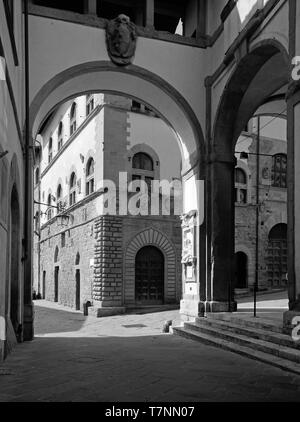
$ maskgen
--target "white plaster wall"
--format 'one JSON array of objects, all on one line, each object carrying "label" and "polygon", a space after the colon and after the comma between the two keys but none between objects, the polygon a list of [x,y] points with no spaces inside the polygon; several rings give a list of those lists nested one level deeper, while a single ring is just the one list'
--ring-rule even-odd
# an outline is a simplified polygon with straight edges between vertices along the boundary
[{"label": "white plaster wall", "polygon": [[170,181],[174,178],[180,178],[181,156],[178,144],[178,140],[175,134],[169,126],[161,119],[141,114],[129,112],[128,115],[128,122],[130,126],[128,139],[128,150],[135,145],[144,143],[152,147],[159,157],[160,163],[160,179]]},{"label": "white plaster wall", "polygon": [[[47,202],[48,194],[50,191],[56,197],[57,186],[60,178],[62,182],[63,198],[67,197],[68,204],[69,186],[69,182],[72,171],[76,169],[77,182],[81,178],[81,185],[80,194],[78,188],[76,197],[78,202],[85,197],[85,170],[89,154],[94,155],[95,165],[95,191],[99,182],[103,178],[102,149],[100,146],[103,142],[103,108],[98,114],[96,118],[90,120],[86,126],[75,136],[73,140],[47,170],[48,150],[48,140],[50,132],[57,132],[57,126],[61,116],[60,112],[64,109],[65,113],[63,119],[68,125],[68,111],[71,103],[68,103],[67,107],[61,107],[52,123],[45,132],[44,137],[47,143],[44,152],[42,168],[41,189],[41,196],[42,202]],[[85,100],[82,102],[82,96],[79,105],[78,114],[79,118],[77,127],[80,131],[80,123],[82,124],[84,120],[85,106]],[[44,213],[47,208],[45,205],[40,208]],[[53,160],[57,152],[55,148],[53,152]],[[42,224],[46,222],[45,216],[41,221]],[[56,146],[57,142],[53,140],[53,145]]]}]

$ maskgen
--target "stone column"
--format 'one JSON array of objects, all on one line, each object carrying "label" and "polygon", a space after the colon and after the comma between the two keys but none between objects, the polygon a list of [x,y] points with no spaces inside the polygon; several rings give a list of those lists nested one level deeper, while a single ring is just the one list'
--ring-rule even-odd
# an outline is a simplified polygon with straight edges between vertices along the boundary
[{"label": "stone column", "polygon": [[204,37],[206,34],[206,24],[207,8],[207,4],[206,0],[197,0],[197,22],[196,35],[196,39],[200,39]]},{"label": "stone column", "polygon": [[154,0],[145,0],[145,26],[151,29],[152,28],[154,28]]},{"label": "stone column", "polygon": [[93,15],[97,15],[97,0],[84,0],[84,13],[86,14]]},{"label": "stone column", "polygon": [[209,241],[207,249],[208,257],[207,270],[208,268],[207,281],[206,312],[227,312],[236,310],[236,302],[234,302],[233,278],[234,274],[233,268],[234,262],[234,238],[235,234],[234,221],[234,177],[235,159],[233,154],[219,154],[218,155],[213,154],[209,159],[211,185],[208,194],[208,211],[210,214],[208,219],[207,234]]},{"label": "stone column", "polygon": [[[287,101],[288,133],[288,279],[289,307],[289,311],[284,314],[284,332],[291,333],[293,326],[293,320],[295,316],[300,316],[300,216],[299,212],[300,208],[300,146],[299,142],[300,136],[300,76],[300,72],[295,72],[294,65],[291,69],[291,79],[286,97]],[[290,57],[291,61],[296,56],[300,56],[300,6],[299,2],[295,0],[289,1],[290,13],[289,19],[290,39]]]},{"label": "stone column", "polygon": [[183,285],[182,292],[182,299],[180,303],[180,311],[182,321],[193,321],[198,317],[204,315],[205,309],[205,290],[206,268],[205,264],[206,256],[206,227],[205,204],[206,200],[205,177],[205,172],[206,168],[204,163],[201,163],[197,169],[196,167],[183,177],[183,205],[182,228],[183,232],[182,237],[182,281]]}]

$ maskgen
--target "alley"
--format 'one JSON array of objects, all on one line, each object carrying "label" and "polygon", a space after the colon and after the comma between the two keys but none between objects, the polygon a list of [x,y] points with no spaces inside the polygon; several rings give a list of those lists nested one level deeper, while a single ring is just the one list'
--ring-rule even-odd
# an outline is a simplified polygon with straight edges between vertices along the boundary
[{"label": "alley", "polygon": [[178,309],[164,312],[125,315],[104,318],[84,317],[81,312],[72,311],[62,306],[44,301],[36,301],[35,306],[35,341],[19,344],[12,354],[0,367],[0,401],[22,402],[26,401],[43,402],[66,402],[91,401],[95,402],[140,401],[192,401],[196,402],[205,401],[300,401],[300,378],[272,367],[241,356],[168,334],[162,334],[161,329],[165,320],[172,319],[176,325],[179,321]]}]

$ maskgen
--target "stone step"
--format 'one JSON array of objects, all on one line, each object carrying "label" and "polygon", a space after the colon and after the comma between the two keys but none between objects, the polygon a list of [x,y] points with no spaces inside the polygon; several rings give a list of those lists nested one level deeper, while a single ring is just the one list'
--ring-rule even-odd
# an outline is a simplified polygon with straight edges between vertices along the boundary
[{"label": "stone step", "polygon": [[196,323],[198,325],[204,324],[210,326],[222,329],[256,339],[262,340],[276,344],[280,346],[284,346],[292,348],[300,351],[300,342],[295,342],[290,336],[285,334],[267,330],[267,329],[258,328],[257,326],[249,326],[240,324],[240,320],[235,319],[234,322],[225,321],[217,319],[211,318],[197,318]]},{"label": "stone step", "polygon": [[295,374],[300,375],[300,364],[291,361],[280,357],[244,346],[221,338],[215,337],[211,335],[200,332],[183,327],[173,327],[173,334],[181,336],[190,339],[198,341],[205,344],[221,348],[241,355],[279,368],[284,370]]},{"label": "stone step", "polygon": [[[251,316],[246,316],[243,312],[239,318],[237,313],[232,314],[228,313],[207,313],[207,318],[215,320],[220,320],[235,323],[238,321],[238,324],[242,326],[252,327],[269,331],[282,334],[282,326],[271,320],[272,319],[268,320],[265,316],[263,320],[259,318],[260,317],[255,318]],[[199,319],[197,317],[196,321]]]},{"label": "stone step", "polygon": [[296,363],[300,363],[300,351],[289,347],[283,346],[267,341],[250,337],[246,335],[239,334],[226,330],[226,327],[218,327],[218,328],[207,325],[205,323],[201,324],[197,323],[185,323],[183,327],[193,331],[201,332],[213,336],[245,346],[252,349],[256,350],[289,360]]},{"label": "stone step", "polygon": [[211,326],[203,324],[187,323],[183,325],[190,330],[200,331],[238,344],[251,348],[255,350],[260,350],[261,352],[268,353],[272,355],[281,357],[283,359],[287,359],[293,362],[300,363],[300,351],[292,348],[291,347],[281,346],[272,342],[250,337],[246,335],[240,334],[226,330],[224,327],[220,328],[215,328]]}]

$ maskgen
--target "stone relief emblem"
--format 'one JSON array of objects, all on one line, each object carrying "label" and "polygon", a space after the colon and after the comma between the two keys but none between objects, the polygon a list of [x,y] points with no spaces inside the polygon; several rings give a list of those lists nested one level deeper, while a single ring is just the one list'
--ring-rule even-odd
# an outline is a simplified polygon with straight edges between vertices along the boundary
[{"label": "stone relief emblem", "polygon": [[130,20],[128,16],[121,14],[116,19],[112,20],[107,23],[106,32],[106,40],[108,53],[111,59],[115,64],[120,65],[127,65],[131,63],[135,53],[136,45],[136,38],[137,38],[135,26]]}]

